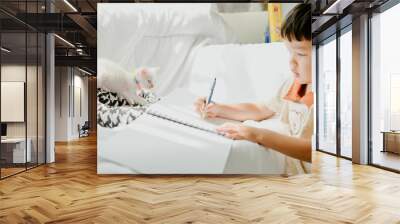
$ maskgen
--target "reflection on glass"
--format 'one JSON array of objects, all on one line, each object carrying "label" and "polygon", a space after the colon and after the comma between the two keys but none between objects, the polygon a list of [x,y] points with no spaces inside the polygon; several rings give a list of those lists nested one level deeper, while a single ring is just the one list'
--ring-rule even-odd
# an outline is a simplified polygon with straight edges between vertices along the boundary
[{"label": "reflection on glass", "polygon": [[30,157],[30,150],[26,151],[27,146],[26,141],[26,121],[24,117],[25,108],[24,104],[26,84],[26,54],[25,33],[1,33],[1,43],[3,48],[6,47],[10,51],[1,51],[1,101],[1,122],[6,125],[6,134],[1,141],[1,161],[2,171],[1,169],[2,178],[25,170],[25,163]]},{"label": "reflection on glass", "polygon": [[318,128],[318,145],[319,149],[327,152],[336,153],[336,41],[335,39],[323,45],[320,45],[318,49],[318,66],[319,64],[318,73],[319,74],[318,81],[318,113],[319,117]]},{"label": "reflection on glass", "polygon": [[[1,47],[6,50],[1,50],[1,105],[2,139],[0,147],[0,179],[36,166],[45,162],[45,62],[46,55],[45,50],[45,35],[19,22],[0,11],[0,17],[7,22],[7,26],[2,26],[0,30],[1,38]],[[26,12],[31,13],[43,13],[45,9],[45,0],[38,1],[34,1],[0,1],[0,5],[11,9],[16,13],[21,15]],[[12,26],[12,30],[7,29]]]},{"label": "reflection on glass", "polygon": [[37,32],[28,32],[27,35],[27,71],[27,109],[27,136],[28,148],[26,148],[30,150],[30,157],[28,160],[27,165],[28,169],[37,165],[37,89],[37,58]]},{"label": "reflection on glass", "polygon": [[341,145],[340,149],[341,151],[341,155],[350,158],[352,157],[352,35],[351,30],[340,37],[340,67],[341,71],[340,84],[340,109],[341,131]]},{"label": "reflection on glass", "polygon": [[397,5],[382,13],[374,15],[371,20],[372,30],[372,63],[371,86],[372,90],[371,109],[371,119],[372,123],[371,127],[372,139],[372,163],[396,170],[400,170],[400,133],[392,132],[400,129],[400,107],[399,103],[400,95],[400,64],[398,59],[398,55],[400,51],[400,45],[397,43],[400,37],[400,33],[392,27],[397,27],[400,20],[400,5]]},{"label": "reflection on glass", "polygon": [[38,164],[42,164],[45,163],[45,80],[45,56],[46,58],[45,49],[45,35],[39,32],[38,39],[38,75],[37,79],[38,85],[37,87],[38,91],[38,129],[37,143],[38,149],[38,157],[37,155]]},{"label": "reflection on glass", "polygon": [[399,101],[400,93],[400,73],[396,74],[390,74],[390,101],[390,130],[400,130],[400,99]]}]

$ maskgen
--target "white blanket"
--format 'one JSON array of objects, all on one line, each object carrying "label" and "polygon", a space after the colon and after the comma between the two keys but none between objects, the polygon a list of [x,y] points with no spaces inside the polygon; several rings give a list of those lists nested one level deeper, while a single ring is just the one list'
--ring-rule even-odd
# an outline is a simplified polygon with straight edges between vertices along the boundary
[{"label": "white blanket", "polygon": [[[285,174],[286,167],[285,166],[285,158],[286,156],[274,150],[270,149],[249,141],[241,140],[234,141],[224,170],[224,174]],[[275,117],[261,122],[249,121],[244,122],[245,125],[261,128],[267,128],[283,134],[288,134],[288,127],[280,121],[279,117]]]},{"label": "white blanket", "polygon": [[98,8],[98,58],[104,58],[117,63],[124,69],[130,72],[134,71],[135,67],[144,66],[159,67],[159,72],[155,79],[156,87],[155,92],[162,97],[174,89],[183,86],[187,83],[192,65],[193,57],[198,49],[209,44],[233,43],[235,39],[232,33],[225,25],[223,20],[215,10],[214,4],[118,4],[99,3]]},{"label": "white blanket", "polygon": [[[115,173],[126,174],[285,174],[285,156],[278,152],[248,141],[233,141],[215,134],[196,129],[147,115],[143,115],[130,124],[112,129],[98,127],[98,174],[111,174]],[[179,89],[165,98],[163,104],[176,109],[176,117],[183,120],[201,122],[192,109],[191,103],[196,96],[189,94],[187,90]],[[288,128],[280,122],[279,117],[261,122],[245,121],[246,125],[269,129],[288,134]]]}]

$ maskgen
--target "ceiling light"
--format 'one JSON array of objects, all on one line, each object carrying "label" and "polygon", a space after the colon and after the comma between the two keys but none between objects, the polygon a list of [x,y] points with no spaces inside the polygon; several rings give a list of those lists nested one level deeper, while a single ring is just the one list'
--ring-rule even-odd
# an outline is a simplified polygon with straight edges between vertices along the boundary
[{"label": "ceiling light", "polygon": [[68,45],[74,48],[75,48],[75,45],[74,45],[65,39],[60,36],[56,34],[53,35]]},{"label": "ceiling light", "polygon": [[84,73],[91,76],[92,74],[89,72],[85,70],[78,67],[78,71],[79,70]]},{"label": "ceiling light", "polygon": [[324,10],[323,14],[342,14],[344,9],[353,3],[356,0],[336,0],[336,1],[325,10]]},{"label": "ceiling light", "polygon": [[69,0],[64,0],[64,1],[74,12],[78,12],[78,10],[69,2],[67,1]]},{"label": "ceiling light", "polygon": [[3,51],[7,53],[10,53],[12,51],[4,47],[1,47],[1,51]]}]

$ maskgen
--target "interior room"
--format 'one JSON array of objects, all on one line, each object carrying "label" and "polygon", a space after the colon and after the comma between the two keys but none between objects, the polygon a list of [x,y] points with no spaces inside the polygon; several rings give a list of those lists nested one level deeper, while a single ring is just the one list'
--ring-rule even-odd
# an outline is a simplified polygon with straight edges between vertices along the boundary
[{"label": "interior room", "polygon": [[[285,19],[296,6],[305,2],[301,0],[245,1],[238,3],[204,1],[198,11],[190,11],[191,3],[173,5],[162,1],[100,0],[1,0],[0,5],[0,112],[1,133],[0,156],[0,223],[291,223],[400,223],[400,187],[400,70],[397,54],[400,48],[397,24],[400,19],[400,3],[396,0],[317,0],[307,1],[311,6],[312,76],[313,107],[312,156],[311,172],[297,175],[285,175],[279,172],[273,175],[226,172],[226,164],[218,163],[232,155],[232,146],[223,159],[220,152],[211,150],[205,156],[191,152],[164,153],[165,160],[171,159],[181,171],[186,171],[179,164],[188,164],[186,173],[174,174],[143,174],[136,168],[151,167],[142,157],[116,153],[139,148],[131,135],[112,132],[124,128],[116,124],[137,120],[135,113],[113,122],[111,114],[101,114],[103,101],[113,110],[127,105],[127,100],[102,92],[99,79],[105,57],[121,63],[126,70],[132,71],[139,65],[151,68],[161,65],[154,80],[154,95],[163,98],[176,88],[185,87],[198,95],[208,95],[211,77],[218,76],[215,102],[245,102],[251,99],[263,101],[274,96],[285,79],[293,73],[288,64],[290,52],[286,50],[285,42],[272,33],[279,32]],[[130,14],[131,23],[124,26],[122,12],[112,15],[109,7],[121,7],[121,5],[138,5],[137,11]],[[173,39],[184,33],[185,41],[171,41],[170,45],[158,45],[150,41],[161,36],[164,32],[175,32]],[[174,136],[189,147],[193,142],[182,127],[179,133],[169,132],[165,136]],[[147,160],[160,160],[159,155],[144,154]],[[112,43],[107,40],[118,31],[120,38]],[[237,154],[236,161],[245,160],[247,154]],[[263,157],[255,153],[252,161],[263,161]],[[164,146],[145,148],[162,152]],[[166,17],[156,14],[157,9],[167,13]],[[152,135],[162,130],[149,128]],[[209,172],[193,172],[199,167]],[[141,91],[143,98],[153,95]],[[238,144],[247,141],[232,140]],[[120,144],[121,139],[131,140]],[[189,161],[188,156],[198,158]],[[245,124],[258,124],[251,121]]]},{"label": "interior room", "polygon": [[[13,31],[1,33],[1,42],[2,46],[1,59],[1,139],[1,178],[13,175],[38,166],[45,163],[45,74],[44,70],[45,62],[45,35],[32,27],[27,27],[16,23]],[[2,19],[6,19],[6,15],[2,14]]]}]

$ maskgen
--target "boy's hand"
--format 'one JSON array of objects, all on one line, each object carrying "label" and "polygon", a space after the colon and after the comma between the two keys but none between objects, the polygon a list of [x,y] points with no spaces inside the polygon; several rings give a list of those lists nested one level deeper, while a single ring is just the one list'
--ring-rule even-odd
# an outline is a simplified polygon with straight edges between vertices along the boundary
[{"label": "boy's hand", "polygon": [[220,109],[219,108],[215,103],[209,103],[206,107],[206,99],[205,97],[201,97],[197,99],[194,104],[195,108],[196,111],[204,118],[216,118]]},{"label": "boy's hand", "polygon": [[226,123],[216,128],[217,132],[218,132],[229,138],[236,140],[240,140],[244,139],[247,140],[251,140],[251,138],[254,133],[254,129],[253,128],[240,124]]}]

